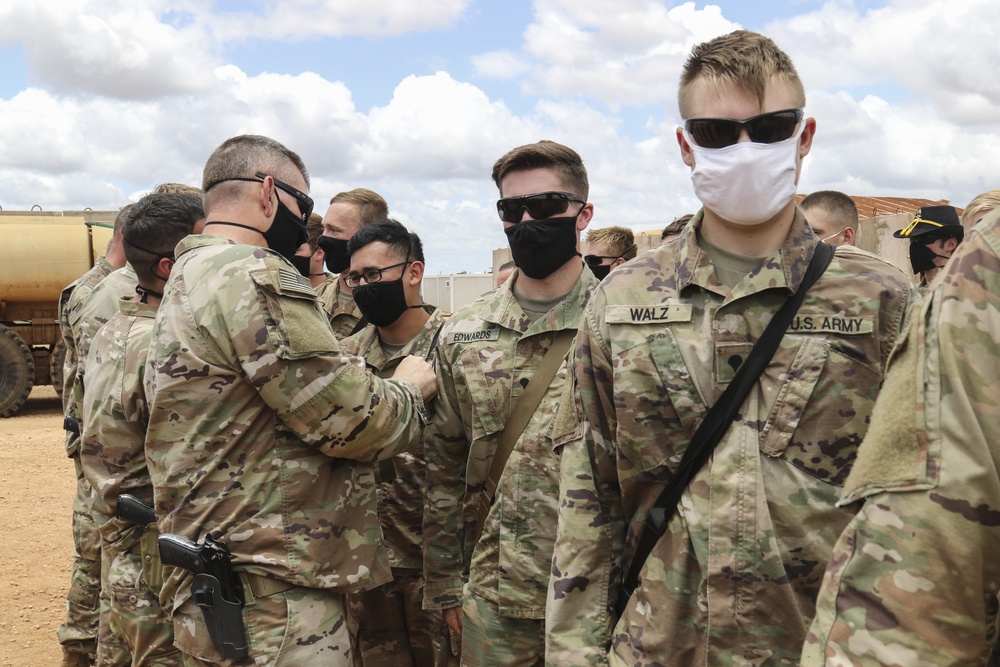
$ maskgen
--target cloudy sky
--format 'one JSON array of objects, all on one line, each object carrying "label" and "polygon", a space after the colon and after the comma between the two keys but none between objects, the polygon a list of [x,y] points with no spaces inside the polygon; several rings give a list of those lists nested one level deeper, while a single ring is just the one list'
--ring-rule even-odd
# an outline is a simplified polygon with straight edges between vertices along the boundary
[{"label": "cloudy sky", "polygon": [[201,169],[210,151],[228,136],[247,132],[271,135],[302,155],[312,175],[312,191],[320,213],[335,192],[361,186],[377,190],[389,201],[391,212],[424,238],[429,274],[489,270],[492,249],[505,244],[489,173],[495,159],[514,146],[548,137],[577,148],[589,168],[596,227],[616,224],[652,230],[698,207],[675,141],[677,80],[684,58],[694,44],[741,27],[764,32],[791,55],[807,88],[807,113],[818,121],[818,132],[800,184],[800,192],[833,188],[855,195],[944,198],[961,207],[979,192],[1000,187],[1000,49],[996,37],[1000,7],[994,0],[725,1],[714,4],[654,0],[188,0],[5,0],[0,6],[0,195],[2,209],[114,209],[165,180],[199,184]]}]

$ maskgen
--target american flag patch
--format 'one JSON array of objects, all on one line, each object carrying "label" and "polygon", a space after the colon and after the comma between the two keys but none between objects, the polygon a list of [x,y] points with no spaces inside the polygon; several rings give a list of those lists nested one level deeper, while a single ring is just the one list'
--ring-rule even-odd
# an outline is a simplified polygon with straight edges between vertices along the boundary
[{"label": "american flag patch", "polygon": [[278,269],[278,286],[282,293],[297,293],[315,297],[316,294],[308,280],[297,272],[284,269]]}]

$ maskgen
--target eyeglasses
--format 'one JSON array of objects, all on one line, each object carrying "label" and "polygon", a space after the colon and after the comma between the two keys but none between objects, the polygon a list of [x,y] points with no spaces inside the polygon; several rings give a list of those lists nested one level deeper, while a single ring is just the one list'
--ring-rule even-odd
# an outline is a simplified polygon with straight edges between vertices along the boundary
[{"label": "eyeglasses", "polygon": [[[933,221],[927,220],[917,217],[915,217],[908,226],[899,232],[899,237],[904,238],[909,237],[913,232],[918,224],[922,223],[936,227],[941,228],[945,225]],[[916,242],[918,239],[911,239],[911,242]]]},{"label": "eyeglasses", "polygon": [[388,266],[379,268],[372,268],[360,273],[351,272],[345,278],[346,285],[352,289],[360,286],[362,278],[367,285],[382,281],[384,271],[394,268],[407,265],[413,261],[408,260],[403,262]]},{"label": "eyeglasses", "polygon": [[522,212],[526,210],[532,219],[538,220],[552,217],[567,212],[570,202],[585,204],[585,200],[574,194],[566,192],[545,192],[516,197],[502,198],[497,201],[497,210],[502,222],[519,223],[522,218]]},{"label": "eyeglasses", "polygon": [[601,266],[604,259],[618,260],[621,256],[608,256],[596,255],[588,254],[583,257],[584,261],[590,266]]},{"label": "eyeglasses", "polygon": [[730,146],[738,142],[742,129],[745,127],[752,142],[769,144],[785,140],[791,137],[803,116],[803,109],[788,109],[762,114],[743,120],[715,118],[698,118],[685,120],[684,128],[698,146],[715,149]]},{"label": "eyeglasses", "polygon": [[[314,201],[310,196],[302,192],[290,185],[272,177],[273,182],[276,188],[280,189],[296,199],[300,212],[303,224],[308,222],[314,207]],[[205,192],[223,182],[231,181],[262,182],[266,179],[267,175],[257,171],[255,178],[237,177],[228,178],[217,181],[204,188]]]}]

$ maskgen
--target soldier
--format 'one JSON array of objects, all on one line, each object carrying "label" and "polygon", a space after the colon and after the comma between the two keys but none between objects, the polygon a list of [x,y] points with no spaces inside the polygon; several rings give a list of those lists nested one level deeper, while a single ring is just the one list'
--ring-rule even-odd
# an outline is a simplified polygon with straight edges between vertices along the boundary
[{"label": "soldier", "polygon": [[[348,611],[357,628],[355,639],[355,662],[366,667],[441,667],[457,664],[457,656],[452,655],[447,627],[438,611],[423,610],[422,535],[425,475],[422,443],[380,464],[376,471],[379,488],[379,515],[392,569],[392,581],[373,589],[348,595]],[[439,308],[421,305],[421,284],[424,271],[423,247],[418,236],[393,219],[362,227],[349,241],[351,264],[345,279],[364,318],[371,324],[341,343],[345,352],[363,357],[370,371],[387,378],[406,355],[429,357],[445,318]]]},{"label": "soldier", "polygon": [[497,271],[495,286],[498,287],[504,283],[513,273],[516,267],[515,261],[511,260],[500,265]]},{"label": "soldier", "polygon": [[319,247],[319,239],[323,232],[322,217],[313,212],[306,226],[307,240],[290,259],[293,265],[299,270],[300,274],[307,278],[312,286],[321,296],[327,285],[335,285],[338,277],[324,272],[325,251]]},{"label": "soldier", "polygon": [[943,204],[942,206],[926,206],[918,209],[912,222],[906,227],[893,233],[893,237],[909,239],[909,257],[913,273],[921,275],[920,284],[922,289],[926,288],[949,259],[963,239],[965,231],[959,219],[956,208]]},{"label": "soldier", "polygon": [[981,219],[996,208],[1000,207],[1000,189],[996,189],[979,194],[974,197],[964,209],[961,218],[961,222],[963,227],[967,232]]},{"label": "soldier", "polygon": [[[463,665],[541,664],[544,643],[543,622],[558,493],[558,460],[553,456],[550,432],[557,402],[567,378],[566,352],[579,324],[585,304],[597,281],[579,259],[579,235],[593,217],[593,205],[587,202],[589,187],[584,162],[574,150],[550,140],[515,148],[495,162],[492,175],[501,195],[497,206],[517,269],[507,282],[455,312],[440,335],[437,367],[441,393],[435,405],[434,421],[425,440],[428,482],[424,527],[425,607],[442,610],[453,632],[462,636]],[[539,367],[551,362],[552,369],[544,379]],[[533,404],[524,397],[538,388]]]},{"label": "soldier", "polygon": [[837,191],[827,190],[811,193],[801,201],[800,207],[813,231],[824,241],[834,245],[853,245],[857,231],[859,219],[857,208],[853,200],[847,195]]},{"label": "soldier", "polygon": [[611,227],[588,230],[586,239],[588,246],[584,261],[599,280],[603,280],[611,270],[636,256],[638,248],[634,242],[634,235],[631,229],[618,226]]},{"label": "soldier", "polygon": [[225,140],[209,157],[203,175],[207,223],[204,234],[182,239],[154,324],[145,381],[150,413],[146,449],[160,531],[197,541],[209,535],[227,546],[245,598],[241,616],[250,656],[228,660],[212,641],[204,614],[214,612],[192,597],[192,573],[175,567],[166,571],[160,602],[171,604],[176,646],[185,653],[185,664],[241,666],[264,662],[277,665],[350,665],[350,645],[344,621],[344,594],[382,585],[392,577],[377,517],[373,460],[393,456],[421,437],[425,402],[436,390],[432,369],[423,359],[403,358],[391,380],[379,379],[365,370],[364,361],[342,352],[316,293],[288,260],[306,239],[305,224],[312,209],[307,172],[298,155],[268,137],[244,135]]},{"label": "soldier", "polygon": [[339,275],[330,277],[325,284],[317,290],[328,312],[333,329],[338,338],[344,338],[358,332],[366,325],[352,297],[351,289],[345,284],[344,277],[350,265],[350,258],[347,248],[348,241],[363,226],[384,220],[388,217],[388,205],[378,193],[364,188],[357,188],[349,191],[339,193],[332,198],[328,209],[322,220],[323,233],[318,240],[318,245],[324,252],[326,266],[330,272]]},{"label": "soldier", "polygon": [[[102,587],[109,602],[108,614],[102,613],[98,653],[98,665],[169,666],[180,664],[180,653],[173,646],[172,620],[159,606],[157,584],[161,579],[154,523],[148,528],[114,518],[119,494],[128,493],[151,505],[154,497],[145,458],[144,443],[148,412],[143,391],[144,368],[156,309],[172,264],[174,245],[205,221],[201,198],[183,194],[151,194],[138,201],[123,229],[123,245],[126,258],[138,276],[138,294],[120,300],[119,311],[96,333],[87,359],[83,401],[85,418],[82,428],[81,459],[85,477],[98,496],[93,509],[100,517],[102,572]],[[118,646],[125,646],[124,655],[115,655]]]},{"label": "soldier", "polygon": [[67,619],[56,632],[63,649],[63,667],[88,666],[96,657],[99,622],[98,599],[100,587],[100,535],[93,517],[92,505],[95,494],[83,475],[79,454],[80,435],[79,426],[80,411],[73,393],[80,358],[76,342],[84,328],[89,328],[90,324],[83,321],[83,307],[98,284],[115,270],[124,266],[126,261],[121,242],[122,228],[133,205],[129,203],[119,211],[115,221],[113,234],[104,256],[96,259],[95,264],[89,271],[65,288],[60,295],[59,314],[60,329],[66,350],[62,399],[67,428],[66,445],[67,456],[73,459],[76,470],[77,488],[74,500],[72,521],[74,541],[74,559],[67,603]]},{"label": "soldier", "polygon": [[679,236],[694,215],[689,213],[676,218],[661,231],[661,245],[668,243],[679,237]]},{"label": "soldier", "polygon": [[1000,590],[1000,420],[997,410],[997,389],[1000,385],[1000,212],[994,211],[980,222],[955,253],[911,320],[906,338],[894,352],[885,383],[872,416],[872,423],[839,504],[862,508],[837,541],[817,602],[817,613],[802,656],[803,666],[880,664],[945,666],[997,664],[998,595]]},{"label": "soldier", "polygon": [[911,291],[910,281],[889,263],[849,246],[838,247],[830,265],[809,290],[778,348],[704,466],[697,472],[647,559],[640,559],[638,584],[628,599],[616,601],[652,505],[676,472],[688,442],[784,301],[798,289],[819,243],[794,201],[796,179],[815,132],[815,120],[803,117],[804,89],[791,61],[769,38],[740,30],[696,46],[683,71],[679,97],[684,126],[676,136],[702,206],[677,239],[618,268],[600,285],[587,307],[576,344],[574,381],[559,417],[556,441],[562,453],[558,526],[546,614],[546,661],[555,665],[733,665],[795,664],[811,618],[818,584],[836,536],[852,515],[834,505],[868,421],[886,360],[903,321]]}]

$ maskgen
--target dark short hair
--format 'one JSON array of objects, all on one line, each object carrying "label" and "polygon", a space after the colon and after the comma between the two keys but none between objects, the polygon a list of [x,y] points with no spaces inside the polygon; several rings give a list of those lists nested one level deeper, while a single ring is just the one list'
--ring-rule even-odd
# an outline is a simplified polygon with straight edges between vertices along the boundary
[{"label": "dark short hair", "polygon": [[513,149],[497,160],[492,169],[492,178],[499,190],[504,177],[510,173],[541,168],[552,168],[557,172],[565,187],[571,192],[586,200],[589,195],[589,183],[586,169],[580,155],[571,148],[550,140],[543,140],[532,144],[524,145]]},{"label": "dark short hair", "polygon": [[424,262],[424,257],[422,243],[418,235],[410,231],[398,221],[393,219],[386,219],[379,222],[363,226],[352,236],[348,243],[348,252],[351,254],[373,242],[381,242],[389,246],[390,250],[402,258]]},{"label": "dark short hair", "polygon": [[201,198],[190,194],[170,193],[153,193],[145,196],[137,202],[123,228],[123,247],[126,258],[138,276],[140,283],[151,284],[156,278],[149,268],[162,257],[172,256],[177,243],[192,232],[195,224],[205,216]]},{"label": "dark short hair", "polygon": [[853,230],[857,230],[859,218],[857,206],[850,196],[838,191],[826,190],[814,192],[808,195],[801,201],[800,208],[819,208],[829,213],[841,230],[849,227]]},{"label": "dark short hair", "polygon": [[661,231],[661,241],[672,235],[680,234],[688,223],[693,218],[693,214],[688,213],[676,218]]},{"label": "dark short hair", "polygon": [[280,143],[268,137],[257,135],[241,135],[225,140],[209,157],[204,168],[202,187],[207,207],[217,199],[228,200],[238,199],[250,183],[233,179],[254,179],[256,173],[260,172],[286,182],[291,182],[296,171],[300,174],[308,189],[310,182],[308,173],[300,156]]}]

